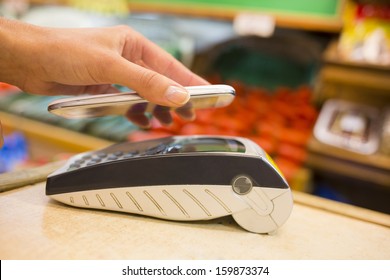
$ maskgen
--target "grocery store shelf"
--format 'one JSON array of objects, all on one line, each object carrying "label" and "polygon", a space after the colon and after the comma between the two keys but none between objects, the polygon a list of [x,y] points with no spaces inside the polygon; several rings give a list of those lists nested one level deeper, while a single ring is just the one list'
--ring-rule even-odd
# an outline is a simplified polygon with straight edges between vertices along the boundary
[{"label": "grocery store shelf", "polygon": [[390,70],[386,71],[379,69],[366,69],[360,68],[353,66],[339,66],[327,65],[321,70],[320,77],[323,82],[328,82],[330,81],[334,83],[336,82],[340,84],[358,87],[363,87],[378,90],[383,90],[390,91],[390,80],[389,78]]},{"label": "grocery store shelf", "polygon": [[90,150],[100,149],[109,145],[113,144],[113,142],[91,136],[56,126],[33,120],[0,111],[0,119],[5,132],[9,131],[9,132],[17,130],[24,133],[28,139],[34,140],[38,140],[37,142],[58,147],[65,152],[72,152],[76,153],[83,152]]},{"label": "grocery store shelf", "polygon": [[[324,52],[322,58],[324,64],[319,74],[318,79],[319,91],[328,96],[332,95],[348,97],[354,100],[362,99],[363,103],[373,102],[380,106],[386,105],[390,97],[390,66],[371,63],[362,62],[347,60],[340,56],[337,49],[338,42],[336,41],[330,43]],[[367,96],[371,96],[375,94],[375,98],[369,98],[372,100],[367,100]]]},{"label": "grocery store shelf", "polygon": [[[248,9],[243,8],[242,10],[229,8],[222,5],[215,7],[210,7],[210,5],[193,5],[189,6],[185,4],[181,4],[181,5],[169,3],[162,1],[153,1],[149,2],[139,1],[131,1],[130,6],[130,10],[133,12],[151,12],[172,14],[183,15],[228,20],[233,20],[238,13],[243,12],[248,12]],[[311,15],[291,14],[269,11],[260,11],[251,9],[250,13],[258,13],[271,15],[275,20],[276,25],[280,27],[306,30],[330,32],[340,32],[342,28],[342,22],[341,17],[335,16],[330,18]]]},{"label": "grocery store shelf", "polygon": [[[225,3],[209,4],[205,5],[203,0],[200,4],[195,1],[191,4],[185,2],[181,3],[165,1],[151,1],[133,0],[129,2],[129,9],[131,13],[153,13],[170,14],[184,16],[190,16],[202,18],[209,18],[227,20],[233,20],[238,13],[245,12],[258,13],[271,15],[275,20],[276,25],[280,27],[314,31],[330,32],[337,33],[341,31],[342,27],[342,20],[340,14],[345,0],[339,0],[333,15],[326,15],[319,13],[305,13],[301,14],[293,11],[292,12],[273,10],[262,10],[254,9],[245,5],[240,9],[230,7]],[[49,4],[65,5],[69,5],[68,1],[64,0],[52,0]],[[43,0],[32,0],[32,4],[48,4],[48,2]]]},{"label": "grocery store shelf", "polygon": [[338,49],[338,41],[334,41],[329,44],[329,45],[323,54],[323,61],[326,63],[333,64],[341,66],[345,66],[358,68],[363,69],[370,69],[379,70],[390,71],[390,66],[388,65],[381,65],[379,64],[362,62],[343,59],[339,54]]},{"label": "grocery store shelf", "polygon": [[312,168],[319,169],[336,173],[363,180],[372,182],[385,187],[390,188],[390,157],[380,154],[365,155],[347,151],[328,145],[322,143],[318,141],[313,137],[308,144],[309,154],[307,161],[307,165]]}]

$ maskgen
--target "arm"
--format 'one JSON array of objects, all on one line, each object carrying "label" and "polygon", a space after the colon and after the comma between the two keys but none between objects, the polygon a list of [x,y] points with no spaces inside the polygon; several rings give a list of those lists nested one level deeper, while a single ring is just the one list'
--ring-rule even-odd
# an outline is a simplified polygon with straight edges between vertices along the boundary
[{"label": "arm", "polygon": [[185,104],[189,97],[183,86],[208,84],[207,82],[186,68],[172,56],[129,27],[121,26],[102,28],[83,28],[75,29],[38,27],[20,22],[0,18],[0,49],[2,54],[0,58],[0,80],[17,86],[23,90],[31,93],[52,95],[61,94],[104,93],[112,90],[111,84],[119,84],[131,88],[150,101],[161,105],[178,107]]}]

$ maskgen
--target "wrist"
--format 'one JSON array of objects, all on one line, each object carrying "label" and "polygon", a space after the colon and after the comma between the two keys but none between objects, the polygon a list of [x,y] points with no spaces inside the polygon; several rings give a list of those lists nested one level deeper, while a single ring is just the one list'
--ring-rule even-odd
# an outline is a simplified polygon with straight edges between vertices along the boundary
[{"label": "wrist", "polygon": [[10,61],[12,60],[12,56],[11,52],[12,48],[12,34],[11,36],[12,30],[12,25],[11,21],[4,18],[0,17],[0,49],[1,53],[0,60],[0,81],[10,83],[12,79],[10,74],[12,66],[11,64],[10,66]]},{"label": "wrist", "polygon": [[41,28],[15,20],[11,20],[0,17],[0,81],[21,87],[29,73],[29,69],[37,58],[36,54],[40,51],[36,43],[37,33]]}]

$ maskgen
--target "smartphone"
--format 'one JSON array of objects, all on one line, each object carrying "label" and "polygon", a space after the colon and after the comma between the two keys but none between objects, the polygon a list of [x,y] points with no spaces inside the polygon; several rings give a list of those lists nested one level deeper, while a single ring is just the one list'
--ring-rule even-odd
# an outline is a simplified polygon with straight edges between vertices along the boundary
[{"label": "smartphone", "polygon": [[[135,92],[123,92],[119,93],[81,96],[59,99],[52,102],[48,105],[48,112],[70,119],[105,116],[110,115],[124,115],[127,111],[131,110],[132,114],[141,113],[139,114],[152,113],[158,110],[167,110],[178,109],[161,106],[151,103],[144,99]],[[234,99],[235,95],[235,91],[233,87],[226,85],[207,85],[205,86],[191,86],[186,88],[190,95],[190,100],[182,107],[186,107],[196,109],[215,108],[228,106]]]}]

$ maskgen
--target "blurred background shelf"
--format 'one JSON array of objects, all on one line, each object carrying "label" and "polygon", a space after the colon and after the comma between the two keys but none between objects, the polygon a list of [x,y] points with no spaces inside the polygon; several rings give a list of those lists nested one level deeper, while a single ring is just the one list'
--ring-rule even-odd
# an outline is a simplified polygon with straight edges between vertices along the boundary
[{"label": "blurred background shelf", "polygon": [[0,111],[0,118],[5,135],[9,134],[16,131],[21,132],[26,136],[29,147],[29,155],[32,159],[53,158],[58,154],[62,154],[67,153],[71,154],[85,152],[94,149],[100,149],[112,144],[114,142],[95,137],[82,133],[74,131],[54,125],[49,124],[31,119]]},{"label": "blurred background shelf", "polygon": [[323,63],[319,73],[316,87],[317,87],[318,102],[322,102],[327,99],[333,98],[337,98],[360,102],[366,104],[373,105],[380,108],[385,107],[390,105],[390,66],[371,63],[358,62],[344,59],[337,54],[337,46],[338,42],[335,41],[330,43],[323,53],[322,58]]},{"label": "blurred background shelf", "polygon": [[[123,0],[123,3],[127,1],[130,13],[156,13],[180,16],[188,16],[200,18],[208,18],[232,21],[239,13],[246,12],[269,15],[273,17],[278,27],[335,33],[340,31],[342,27],[341,13],[345,0],[320,0],[316,1],[304,0],[287,1],[279,0],[265,0],[261,1],[251,0],[243,0],[245,1],[233,0],[226,1],[216,0],[207,1],[201,0],[171,0],[167,1],[153,0]],[[79,2],[85,6],[87,1],[55,0],[32,0],[32,4],[54,4],[67,5]],[[96,3],[92,5],[98,6]]]},{"label": "blurred background shelf", "polygon": [[325,63],[332,64],[340,66],[347,66],[354,67],[362,69],[370,69],[386,71],[390,71],[390,66],[388,65],[383,65],[376,63],[371,63],[359,61],[349,60],[343,57],[340,53],[338,49],[338,44],[340,43],[336,40],[330,42],[323,54],[323,60]]},{"label": "blurred background shelf", "polygon": [[309,142],[308,146],[309,154],[307,162],[307,166],[312,168],[321,169],[335,173],[343,174],[349,177],[354,177],[366,181],[372,182],[380,186],[382,186],[390,190],[390,157],[386,155],[380,154],[365,155],[352,152],[321,143],[313,137]]},{"label": "blurred background shelf", "polygon": [[336,0],[328,0],[314,1],[303,0],[293,1],[267,0],[263,1],[249,0],[242,1],[236,0],[225,1],[215,0],[210,1],[194,0],[173,0],[169,1],[143,0],[130,0],[129,5],[131,11],[142,12],[152,11],[153,12],[166,13],[202,17],[209,17],[229,20],[233,20],[238,13],[245,12],[267,14],[274,17],[277,26],[282,27],[308,30],[332,32],[336,32],[340,31],[342,26],[341,15],[342,6],[344,1]]}]

